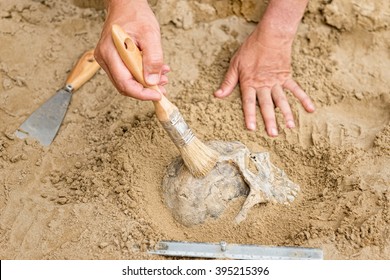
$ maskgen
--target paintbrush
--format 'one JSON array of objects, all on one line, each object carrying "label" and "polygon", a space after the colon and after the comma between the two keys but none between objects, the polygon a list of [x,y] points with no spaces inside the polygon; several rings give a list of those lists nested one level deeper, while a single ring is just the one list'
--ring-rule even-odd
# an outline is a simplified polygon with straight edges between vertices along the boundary
[{"label": "paintbrush", "polygon": [[[200,177],[204,176],[214,168],[219,157],[219,153],[202,143],[194,134],[187,124],[176,106],[171,103],[162,93],[162,97],[160,101],[153,101],[156,115],[162,125],[180,152],[186,166],[194,177]],[[141,52],[129,36],[119,25],[112,25],[112,37],[117,50],[124,63],[131,73],[134,78],[145,87],[153,89],[161,93],[158,85],[150,86],[144,81],[142,56]]]}]

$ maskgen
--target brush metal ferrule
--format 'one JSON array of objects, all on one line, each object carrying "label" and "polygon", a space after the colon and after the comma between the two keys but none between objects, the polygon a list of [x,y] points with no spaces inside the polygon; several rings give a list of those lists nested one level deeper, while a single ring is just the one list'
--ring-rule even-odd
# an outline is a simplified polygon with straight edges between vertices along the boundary
[{"label": "brush metal ferrule", "polygon": [[169,121],[164,122],[160,121],[160,122],[169,135],[172,140],[177,147],[182,147],[187,145],[193,140],[195,136],[194,134],[185,121],[183,117],[179,111],[178,110],[174,110],[169,117]]}]

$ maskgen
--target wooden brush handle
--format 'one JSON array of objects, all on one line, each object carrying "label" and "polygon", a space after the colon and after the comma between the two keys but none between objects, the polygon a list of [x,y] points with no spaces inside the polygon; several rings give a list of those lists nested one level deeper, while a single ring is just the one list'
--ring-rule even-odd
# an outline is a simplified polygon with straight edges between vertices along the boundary
[{"label": "wooden brush handle", "polygon": [[[142,84],[144,87],[153,89],[161,93],[160,88],[156,85],[151,86],[147,84],[144,78],[143,69],[142,53],[141,52],[129,36],[121,27],[117,25],[112,25],[112,35],[113,41],[120,56],[124,63],[131,73],[135,80]],[[177,110],[176,106],[171,103],[162,93],[161,95],[162,97],[160,101],[153,101],[157,118],[162,122],[166,122],[169,121],[171,113],[175,110]]]},{"label": "wooden brush handle", "polygon": [[66,81],[66,85],[72,86],[74,92],[81,87],[85,83],[94,76],[95,73],[99,70],[100,66],[96,61],[94,57],[94,51],[93,49],[84,53],[73,68],[71,72],[68,76]]}]

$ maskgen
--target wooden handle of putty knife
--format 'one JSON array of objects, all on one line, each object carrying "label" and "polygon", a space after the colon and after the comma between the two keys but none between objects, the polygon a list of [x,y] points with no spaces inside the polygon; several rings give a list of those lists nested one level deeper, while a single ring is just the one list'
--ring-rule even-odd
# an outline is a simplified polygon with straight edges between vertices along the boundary
[{"label": "wooden handle of putty knife", "polygon": [[117,25],[112,25],[112,35],[113,41],[120,56],[122,60],[131,73],[135,80],[142,84],[144,87],[153,89],[161,93],[162,97],[160,101],[153,101],[157,118],[162,122],[167,122],[172,112],[177,109],[161,92],[157,85],[151,86],[147,84],[144,78],[143,71],[143,67],[142,54],[131,38],[129,36],[121,27]]},{"label": "wooden handle of putty knife", "polygon": [[94,76],[95,73],[99,70],[100,66],[96,61],[94,57],[94,51],[93,49],[84,53],[73,68],[71,72],[68,76],[66,81],[66,85],[70,85],[75,92],[78,89],[85,83]]}]

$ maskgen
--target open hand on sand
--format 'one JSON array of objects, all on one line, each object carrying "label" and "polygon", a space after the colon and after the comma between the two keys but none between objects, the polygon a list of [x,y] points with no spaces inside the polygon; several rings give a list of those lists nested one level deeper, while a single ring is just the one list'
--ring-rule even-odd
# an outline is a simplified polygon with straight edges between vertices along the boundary
[{"label": "open hand on sand", "polygon": [[279,107],[285,119],[286,126],[294,129],[295,123],[291,109],[283,89],[289,90],[301,103],[307,112],[314,112],[314,105],[308,96],[297,83],[293,80],[291,70],[291,49],[294,37],[308,0],[295,0],[290,2],[274,0],[270,2],[261,21],[253,32],[241,46],[233,57],[223,83],[215,93],[216,97],[223,98],[231,94],[236,85],[240,83],[246,127],[250,130],[256,130],[256,101],[257,99],[264,122],[266,130],[269,136],[278,136],[278,131],[275,116],[275,107]]}]

